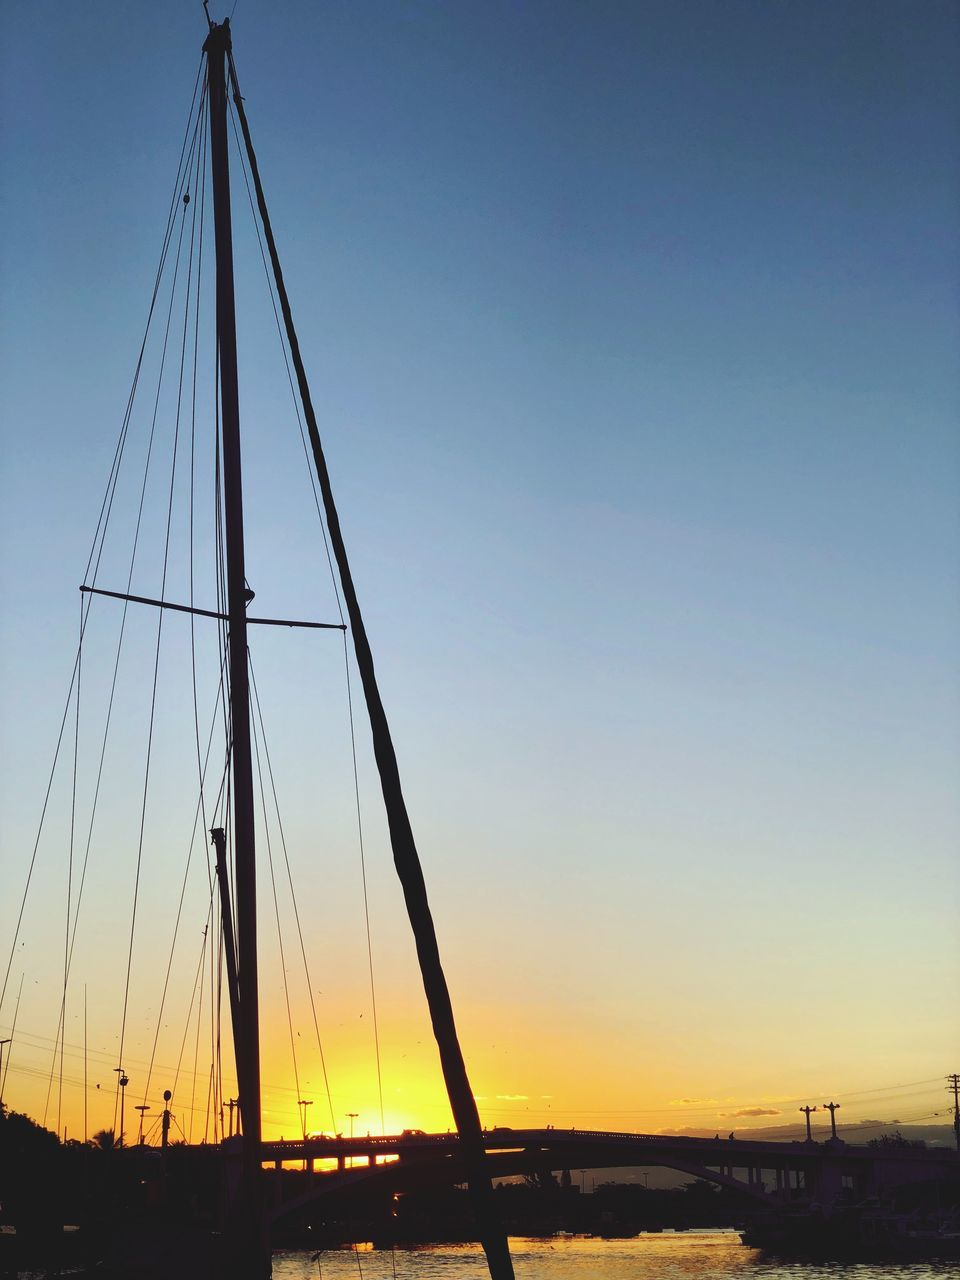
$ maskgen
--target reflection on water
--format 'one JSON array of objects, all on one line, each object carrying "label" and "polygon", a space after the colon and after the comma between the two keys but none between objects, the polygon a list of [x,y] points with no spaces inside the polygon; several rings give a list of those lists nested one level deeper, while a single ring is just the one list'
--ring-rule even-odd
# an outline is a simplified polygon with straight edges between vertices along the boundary
[{"label": "reflection on water", "polygon": [[[511,1247],[518,1280],[680,1280],[693,1276],[701,1280],[836,1280],[840,1277],[856,1280],[925,1280],[936,1276],[960,1280],[960,1263],[805,1263],[776,1260],[743,1246],[734,1232],[690,1232],[642,1235],[632,1240],[601,1241],[591,1238],[511,1239]],[[275,1280],[392,1280],[395,1274],[398,1280],[481,1280],[488,1275],[478,1247],[439,1246],[421,1250],[398,1250],[395,1256],[366,1249],[325,1253],[315,1262],[307,1252],[284,1252],[273,1255]]]}]

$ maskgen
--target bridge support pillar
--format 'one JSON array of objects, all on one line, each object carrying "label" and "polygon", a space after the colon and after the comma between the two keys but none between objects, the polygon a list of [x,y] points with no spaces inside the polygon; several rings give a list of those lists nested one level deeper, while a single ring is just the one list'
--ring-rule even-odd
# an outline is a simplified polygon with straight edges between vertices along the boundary
[{"label": "bridge support pillar", "polygon": [[346,1158],[343,1154],[337,1156],[337,1166],[338,1172],[343,1172],[346,1168]]}]

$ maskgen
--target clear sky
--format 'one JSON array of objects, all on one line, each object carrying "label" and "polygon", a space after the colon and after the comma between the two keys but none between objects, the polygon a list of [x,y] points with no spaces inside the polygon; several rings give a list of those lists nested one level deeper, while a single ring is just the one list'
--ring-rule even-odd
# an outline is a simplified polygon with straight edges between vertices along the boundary
[{"label": "clear sky", "polygon": [[[473,1078],[486,1123],[557,1122],[648,1130],[793,1122],[800,1101],[839,1096],[849,1118],[927,1116],[943,1104],[940,1076],[957,1069],[960,462],[958,439],[958,8],[949,3],[572,2],[239,2],[234,21],[236,58]],[[74,655],[80,582],[136,358],[203,35],[200,3],[7,1],[0,67],[5,130],[2,165],[2,693],[0,962],[5,966]],[[339,1126],[380,1127],[339,637],[257,634],[256,662]],[[82,1127],[82,987],[89,991],[89,1129],[108,1123],[135,866],[155,620],[141,610],[132,629],[71,978],[62,1122]],[[249,217],[237,204],[241,398],[248,496],[248,574],[263,613],[336,617]],[[134,1091],[143,1090],[195,803],[186,629],[169,622],[161,688],[124,1060]],[[388,1126],[450,1124],[363,731],[359,756]],[[25,984],[5,1102],[42,1115],[62,977],[71,754],[56,781],[0,1027],[8,1036],[20,974]],[[267,869],[261,875],[266,1132],[294,1132],[296,1098]],[[195,858],[148,1099],[156,1106],[180,1051],[206,910],[206,876]],[[330,1127],[290,906],[280,898],[300,1081],[314,1127]],[[91,634],[78,804],[86,824],[117,610],[104,601]],[[131,466],[101,584],[121,589],[137,465]],[[133,589],[159,595],[161,489]],[[195,1102],[200,1118],[211,1049],[205,1030]],[[130,448],[142,450],[150,418],[144,401]],[[162,399],[158,433],[170,440],[170,400]]]}]

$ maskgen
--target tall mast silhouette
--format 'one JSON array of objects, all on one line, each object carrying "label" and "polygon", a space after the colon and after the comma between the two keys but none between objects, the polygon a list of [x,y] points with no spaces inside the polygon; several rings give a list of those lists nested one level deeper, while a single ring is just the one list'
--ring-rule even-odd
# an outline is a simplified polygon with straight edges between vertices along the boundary
[{"label": "tall mast silhouette", "polygon": [[220,393],[227,593],[232,778],[235,866],[237,970],[239,1026],[234,1028],[243,1150],[242,1188],[236,1204],[234,1242],[237,1252],[238,1275],[252,1278],[270,1274],[269,1256],[264,1248],[261,1215],[261,1124],[254,801],[251,747],[246,608],[249,598],[245,575],[237,351],[227,123],[227,62],[231,46],[229,20],[211,26],[204,48],[207,56],[216,269],[216,327]]}]

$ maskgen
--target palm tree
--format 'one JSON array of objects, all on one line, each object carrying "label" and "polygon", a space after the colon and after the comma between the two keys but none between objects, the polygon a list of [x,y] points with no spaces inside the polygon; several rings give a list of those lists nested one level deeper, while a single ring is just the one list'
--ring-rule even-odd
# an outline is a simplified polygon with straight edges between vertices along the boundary
[{"label": "palm tree", "polygon": [[103,1150],[112,1150],[115,1146],[115,1136],[113,1128],[99,1130],[94,1134],[91,1140],[91,1145],[95,1146]]}]

